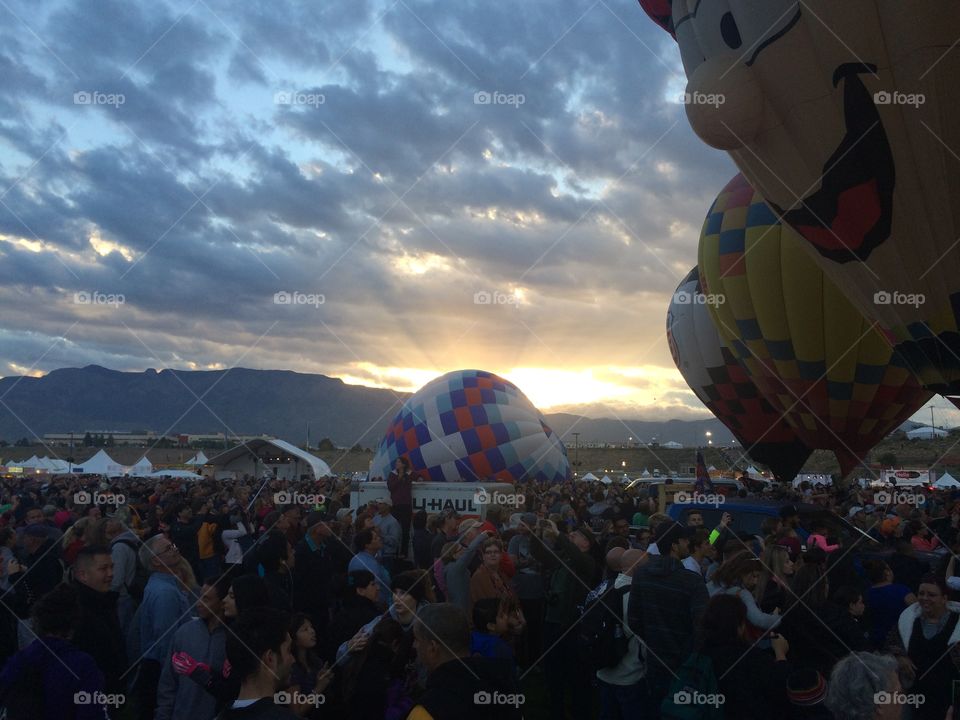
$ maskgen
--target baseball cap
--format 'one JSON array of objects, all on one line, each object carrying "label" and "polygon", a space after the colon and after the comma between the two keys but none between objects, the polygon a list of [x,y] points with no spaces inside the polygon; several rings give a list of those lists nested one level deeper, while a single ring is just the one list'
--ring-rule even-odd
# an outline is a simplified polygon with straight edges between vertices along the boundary
[{"label": "baseball cap", "polygon": [[352,514],[352,509],[348,508],[342,508],[337,511],[336,515],[336,519],[339,521]]},{"label": "baseball cap", "polygon": [[860,506],[854,506],[849,509],[848,513],[848,517],[852,517],[859,513],[863,512],[864,508]]},{"label": "baseball cap", "polygon": [[391,507],[393,506],[392,499],[388,496],[379,498],[375,501],[377,504],[383,504]]},{"label": "baseball cap", "polygon": [[324,522],[329,522],[331,518],[328,513],[320,511],[312,511],[306,515],[306,528],[309,529],[318,524]]},{"label": "baseball cap", "polygon": [[812,669],[801,669],[790,674],[787,679],[787,696],[791,704],[804,707],[817,705],[824,700],[827,690],[826,680],[820,672]]}]

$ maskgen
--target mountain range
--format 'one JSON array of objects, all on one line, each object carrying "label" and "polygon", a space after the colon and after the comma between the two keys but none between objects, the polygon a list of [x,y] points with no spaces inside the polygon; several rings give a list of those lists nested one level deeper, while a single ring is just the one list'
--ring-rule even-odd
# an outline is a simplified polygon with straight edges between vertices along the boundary
[{"label": "mountain range", "polygon": [[[49,433],[150,430],[167,435],[185,434],[272,435],[300,445],[308,438],[315,445],[324,437],[341,446],[376,447],[387,425],[410,393],[346,384],[342,380],[321,375],[278,370],[231,369],[210,371],[148,370],[141,372],[122,372],[92,365],[85,367],[53,370],[43,377],[11,376],[0,379],[0,437],[10,442],[23,437],[31,439]],[[571,445],[576,432],[580,443],[677,442],[689,447],[704,444],[709,436],[718,445],[732,444],[732,434],[716,419],[654,421],[635,419],[590,418],[568,412],[545,415],[548,424]]]}]

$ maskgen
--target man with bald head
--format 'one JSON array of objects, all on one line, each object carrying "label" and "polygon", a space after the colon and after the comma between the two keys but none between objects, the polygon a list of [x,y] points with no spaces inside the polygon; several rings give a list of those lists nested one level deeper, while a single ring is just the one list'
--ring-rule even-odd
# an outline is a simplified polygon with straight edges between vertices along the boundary
[{"label": "man with bald head", "polygon": [[629,639],[627,651],[615,667],[599,669],[596,673],[601,699],[601,718],[624,718],[641,717],[647,698],[645,690],[645,664],[640,654],[640,641],[630,629],[627,622],[627,610],[634,569],[646,559],[646,552],[634,549],[612,548],[605,557],[608,565],[618,571],[613,585],[615,593],[620,596],[619,613],[625,634]]}]

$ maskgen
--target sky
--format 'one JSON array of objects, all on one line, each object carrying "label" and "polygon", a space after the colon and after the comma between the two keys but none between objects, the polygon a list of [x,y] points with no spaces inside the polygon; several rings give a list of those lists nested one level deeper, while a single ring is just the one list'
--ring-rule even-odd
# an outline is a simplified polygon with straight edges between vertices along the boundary
[{"label": "sky", "polygon": [[266,368],[322,373],[353,383],[413,391],[438,374],[464,367],[494,371],[517,383],[538,407],[658,419],[708,416],[673,365],[663,329],[671,293],[695,263],[699,229],[712,200],[736,171],[728,156],[704,145],[689,128],[680,99],[685,83],[676,45],[632,2],[596,1],[483,3],[467,0],[353,0],[337,2],[187,0],[146,3],[5,0],[0,15],[0,375],[39,375],[56,368],[99,364],[116,370]]}]

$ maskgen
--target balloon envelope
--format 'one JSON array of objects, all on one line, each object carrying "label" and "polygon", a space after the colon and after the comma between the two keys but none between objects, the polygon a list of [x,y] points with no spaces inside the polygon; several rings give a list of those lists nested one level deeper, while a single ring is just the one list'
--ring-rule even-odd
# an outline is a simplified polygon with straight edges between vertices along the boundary
[{"label": "balloon envelope", "polygon": [[399,457],[409,458],[414,472],[425,481],[502,481],[513,482],[534,480],[555,483],[569,479],[571,470],[564,446],[536,408],[516,386],[492,373],[478,370],[461,370],[446,374],[429,382],[407,400],[389,426],[371,464],[370,477],[387,478]]},{"label": "balloon envelope", "polygon": [[960,33],[960,3],[937,0],[804,0],[639,0],[647,13],[676,38],[687,77],[686,112],[696,133],[708,144],[728,151],[742,172],[784,220],[801,234],[820,266],[867,317],[878,322],[885,335],[929,390],[946,394],[960,394],[960,84],[960,54],[955,46]]},{"label": "balloon envelope", "polygon": [[931,397],[877,331],[820,270],[793,229],[780,224],[773,212],[739,174],[720,193],[704,223],[699,250],[699,265],[704,289],[724,300],[708,306],[720,334],[766,398],[780,411],[808,447],[833,450],[845,476],[874,445],[920,408]]},{"label": "balloon envelope", "polygon": [[779,479],[792,480],[813,451],[803,444],[792,429],[763,397],[720,337],[708,310],[699,284],[698,269],[694,268],[680,284],[673,296],[667,316],[668,341],[675,364],[694,393],[731,432],[753,460],[768,466]]}]

